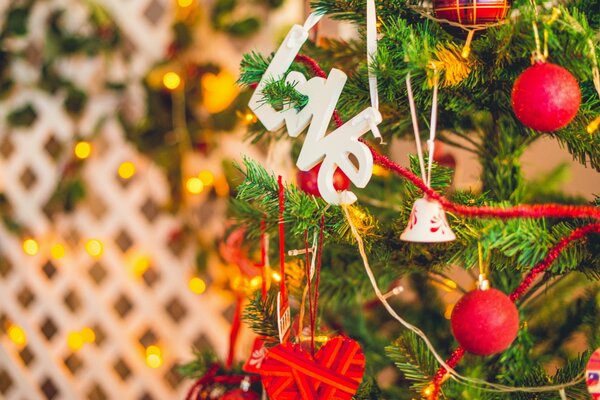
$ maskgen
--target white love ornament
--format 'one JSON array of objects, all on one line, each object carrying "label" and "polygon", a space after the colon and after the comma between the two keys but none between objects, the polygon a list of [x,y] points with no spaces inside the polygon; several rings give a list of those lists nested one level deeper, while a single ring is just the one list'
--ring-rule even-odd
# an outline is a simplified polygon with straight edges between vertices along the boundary
[{"label": "white love ornament", "polygon": [[[342,126],[327,135],[327,129],[347,78],[343,72],[333,68],[327,78],[315,77],[308,80],[299,72],[293,71],[286,76],[286,82],[295,84],[295,89],[308,97],[307,105],[298,112],[293,106],[279,112],[264,102],[262,91],[268,82],[282,79],[294,60],[300,48],[308,36],[308,31],[320,17],[313,15],[304,26],[295,25],[290,31],[276,53],[250,100],[249,106],[268,131],[275,131],[286,125],[289,136],[296,137],[309,125],[307,135],[296,164],[301,171],[308,171],[322,161],[318,177],[318,185],[319,191],[324,200],[332,204],[351,204],[358,199],[351,191],[337,192],[334,186],[334,172],[339,167],[356,187],[363,188],[370,182],[373,166],[373,158],[369,148],[358,139],[371,130],[375,137],[381,138],[376,126],[381,122],[382,118],[378,110],[372,107],[368,107]],[[350,154],[354,157],[357,165],[351,161]]]}]

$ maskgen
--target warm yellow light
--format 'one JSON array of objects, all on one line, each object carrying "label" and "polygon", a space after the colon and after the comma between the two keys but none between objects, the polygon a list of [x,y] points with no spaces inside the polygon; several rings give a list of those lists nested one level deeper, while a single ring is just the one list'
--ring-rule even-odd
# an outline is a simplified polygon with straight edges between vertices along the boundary
[{"label": "warm yellow light", "polygon": [[83,335],[79,332],[77,332],[73,331],[68,334],[67,339],[67,344],[70,349],[74,351],[80,350],[83,346],[84,344],[84,340]]},{"label": "warm yellow light", "polygon": [[203,105],[208,112],[213,114],[225,110],[233,101],[239,93],[239,88],[236,82],[236,77],[228,71],[222,70],[219,74],[207,73],[203,75],[200,82],[203,94]]},{"label": "warm yellow light", "polygon": [[33,239],[30,238],[23,241],[23,250],[27,255],[31,256],[35,256],[39,251],[39,245],[37,241]]},{"label": "warm yellow light", "polygon": [[134,275],[138,277],[142,276],[148,269],[150,267],[151,261],[150,257],[146,255],[139,255],[134,258],[132,262],[133,272]]},{"label": "warm yellow light", "polygon": [[200,178],[196,177],[190,177],[186,182],[186,188],[190,194],[199,194],[203,191],[204,187],[204,184]]},{"label": "warm yellow light", "polygon": [[51,255],[52,258],[57,259],[62,259],[65,255],[65,248],[62,244],[58,243],[57,243],[52,246],[50,251]]},{"label": "warm yellow light", "polygon": [[457,284],[453,280],[446,278],[445,278],[443,282],[444,282],[445,286],[447,286],[447,290],[450,291],[454,290],[457,288]]},{"label": "warm yellow light", "polygon": [[161,366],[163,361],[162,358],[162,354],[161,349],[157,346],[153,345],[146,347],[146,364],[151,368],[157,368]]},{"label": "warm yellow light", "polygon": [[454,306],[454,304],[450,304],[445,307],[444,317],[448,320],[452,319],[451,318],[452,313]]},{"label": "warm yellow light", "polygon": [[253,277],[250,281],[249,284],[252,289],[255,289],[262,285],[262,278],[259,276],[255,276],[257,277]]},{"label": "warm yellow light", "polygon": [[91,239],[87,241],[85,246],[86,252],[90,255],[94,257],[98,257],[102,255],[103,251],[103,246],[102,242],[96,239]]},{"label": "warm yellow light", "polygon": [[163,84],[166,88],[170,90],[174,90],[178,88],[179,87],[181,83],[181,79],[179,75],[176,73],[171,71],[166,73],[165,73],[163,77]]},{"label": "warm yellow light", "polygon": [[193,4],[193,0],[177,0],[178,5],[183,8],[188,7]]},{"label": "warm yellow light", "polygon": [[389,175],[389,171],[382,167],[382,166],[375,164],[373,166],[373,175],[385,177]]},{"label": "warm yellow light", "polygon": [[273,280],[276,282],[280,282],[282,278],[280,274],[277,272],[273,272],[272,275]]},{"label": "warm yellow light", "polygon": [[91,154],[91,152],[92,148],[90,143],[86,141],[81,141],[76,144],[74,149],[74,153],[76,157],[83,160],[84,159],[88,158]]},{"label": "warm yellow light", "polygon": [[235,291],[241,288],[243,283],[243,279],[241,275],[237,275],[231,279],[231,288]]},{"label": "warm yellow light", "polygon": [[586,129],[589,134],[591,134],[595,132],[600,126],[600,116],[596,118],[591,122],[589,123]]},{"label": "warm yellow light", "polygon": [[135,165],[131,162],[130,161],[126,161],[126,162],[121,163],[118,169],[118,175],[123,179],[129,179],[135,174],[136,168],[135,170]]},{"label": "warm yellow light", "polygon": [[193,277],[189,280],[189,284],[188,284],[190,291],[196,294],[201,294],[205,292],[206,288],[206,283],[201,278],[197,277]]},{"label": "warm yellow light", "polygon": [[214,189],[215,187],[215,191],[219,197],[228,197],[230,193],[230,188],[227,180],[223,177],[216,179]]},{"label": "warm yellow light", "polygon": [[423,395],[426,397],[430,397],[433,394],[434,390],[435,389],[433,384],[428,385],[423,391]]},{"label": "warm yellow light", "polygon": [[88,327],[84,327],[81,332],[81,336],[84,342],[87,343],[94,343],[96,339],[96,336],[94,330]]},{"label": "warm yellow light", "polygon": [[249,112],[244,115],[244,120],[246,124],[251,124],[257,122],[257,118],[255,114],[250,112]]},{"label": "warm yellow light", "polygon": [[155,345],[151,345],[146,348],[146,354],[148,355],[152,354],[157,355],[161,355],[162,353],[161,349],[157,346]]},{"label": "warm yellow light", "polygon": [[198,177],[202,182],[205,186],[209,186],[213,184],[214,182],[214,176],[211,171],[206,170],[204,170],[199,173]]},{"label": "warm yellow light", "polygon": [[13,324],[12,324],[8,327],[7,332],[8,336],[11,341],[16,345],[21,347],[26,345],[27,343],[27,337],[24,331],[20,326]]}]

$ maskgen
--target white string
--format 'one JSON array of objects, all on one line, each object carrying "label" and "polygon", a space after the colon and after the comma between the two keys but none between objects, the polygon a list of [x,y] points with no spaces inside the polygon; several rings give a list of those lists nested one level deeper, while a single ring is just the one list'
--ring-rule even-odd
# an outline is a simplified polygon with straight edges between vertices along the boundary
[{"label": "white string", "polygon": [[303,26],[304,31],[308,32],[309,31],[318,23],[323,16],[323,14],[313,13],[311,13],[307,18]]},{"label": "white string", "polygon": [[377,78],[375,74],[372,70],[372,64],[373,60],[376,56],[377,50],[377,30],[376,9],[375,0],[367,0],[366,19],[366,36],[367,58],[368,74],[371,105],[375,110],[379,110],[379,103]]},{"label": "white string", "polygon": [[561,400],[567,400],[566,394],[564,388],[559,390],[559,393]]},{"label": "white string", "polygon": [[430,133],[429,140],[427,141],[428,147],[428,166],[427,187],[430,187],[431,183],[431,177],[432,167],[434,156],[435,140],[437,124],[438,93],[439,77],[437,69],[434,69],[434,82],[433,89],[432,108],[431,112]]},{"label": "white string", "polygon": [[301,30],[297,30],[295,35],[291,36],[286,44],[288,48],[292,48],[296,46],[298,42],[304,42],[308,37],[308,33],[319,21],[323,16],[323,14],[315,13],[311,13],[307,18]]},{"label": "white string", "polygon": [[315,273],[316,258],[317,252],[317,243],[319,230],[315,230],[312,246],[313,252],[312,251],[311,263],[309,273],[309,279],[313,280],[312,279]]},{"label": "white string", "polygon": [[406,78],[406,82],[412,122],[414,132],[418,158],[421,171],[421,176],[423,181],[427,181],[427,178],[425,170],[424,160],[420,136],[420,131],[418,125],[418,121],[412,88],[411,81],[411,76],[409,72]]},{"label": "white string", "polygon": [[571,381],[564,384],[534,387],[515,387],[494,383],[479,379],[462,376],[449,366],[436,350],[425,333],[417,327],[411,324],[396,313],[380,290],[373,272],[370,267],[362,239],[353,222],[349,213],[347,205],[342,205],[346,219],[350,227],[358,246],[365,270],[376,295],[389,314],[399,322],[406,328],[413,332],[423,340],[429,350],[440,365],[445,369],[452,379],[465,385],[477,386],[482,390],[492,392],[528,392],[532,393],[545,392],[556,392],[577,384],[585,380],[585,375],[583,371],[578,377]]}]

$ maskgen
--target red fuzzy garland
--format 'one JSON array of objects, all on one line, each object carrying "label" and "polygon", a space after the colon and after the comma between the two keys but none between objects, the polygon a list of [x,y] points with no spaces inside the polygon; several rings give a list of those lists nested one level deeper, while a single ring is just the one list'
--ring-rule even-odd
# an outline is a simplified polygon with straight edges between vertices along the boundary
[{"label": "red fuzzy garland", "polygon": [[[394,162],[387,157],[379,153],[364,140],[360,139],[370,149],[375,163],[403,177],[408,180],[421,190],[431,199],[438,201],[446,211],[454,212],[460,215],[468,217],[482,217],[506,219],[519,218],[585,218],[600,219],[600,208],[592,206],[579,206],[555,204],[531,205],[521,205],[505,208],[486,206],[467,206],[454,203],[426,185],[424,181],[409,170]],[[594,232],[600,233],[600,224],[593,223],[572,231],[570,235],[558,242],[548,253],[545,259],[529,272],[518,287],[510,294],[510,298],[514,303],[523,295],[540,273],[544,272],[570,243]],[[308,66],[316,76],[325,78],[327,76],[315,60],[305,55],[297,55],[294,60]],[[440,367],[433,380],[434,388],[431,398],[437,400],[443,379],[446,375],[446,368]],[[458,347],[445,362],[453,369],[463,357],[465,352],[462,347]],[[343,121],[336,109],[333,114],[334,121],[338,127],[342,127]]]},{"label": "red fuzzy garland", "polygon": [[[600,233],[600,223],[592,223],[579,228],[572,231],[569,236],[565,237],[555,244],[542,261],[526,275],[519,286],[513,291],[509,297],[515,303],[527,290],[535,280],[539,274],[543,273],[558,257],[561,253],[568,245],[577,240],[582,238],[591,233]],[[436,373],[433,381],[434,387],[431,399],[437,399],[438,397],[440,388],[447,371],[444,367],[440,367]],[[462,347],[458,347],[447,360],[446,362],[450,367],[454,368],[462,358],[465,352]]]}]

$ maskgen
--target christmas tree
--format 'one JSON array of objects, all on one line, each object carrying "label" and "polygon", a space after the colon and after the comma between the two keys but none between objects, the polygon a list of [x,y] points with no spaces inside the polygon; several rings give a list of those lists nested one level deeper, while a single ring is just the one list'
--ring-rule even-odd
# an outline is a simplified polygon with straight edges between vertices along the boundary
[{"label": "christmas tree", "polygon": [[[452,399],[589,398],[585,377],[586,364],[600,343],[599,199],[592,204],[562,193],[554,175],[535,181],[524,180],[520,159],[527,147],[545,135],[557,140],[572,157],[589,168],[600,170],[598,45],[599,1],[570,1],[551,4],[527,0],[503,1],[362,1],[316,0],[311,3],[313,13],[303,27],[295,26],[274,55],[250,53],[242,60],[240,83],[255,92],[250,104],[258,118],[248,131],[255,143],[289,140],[299,169],[296,184],[276,179],[282,172],[248,159],[238,168],[245,175],[229,208],[233,219],[245,230],[248,249],[263,252],[276,268],[261,264],[262,284],[248,285],[249,302],[242,317],[263,340],[267,355],[258,371],[270,399],[297,398],[447,398]],[[481,188],[452,190],[452,169],[435,162],[435,140],[475,154],[482,167]],[[320,15],[354,24],[359,33],[355,40],[304,40]],[[376,140],[379,135],[385,141],[414,135],[419,147],[407,170],[385,156],[388,147]],[[478,287],[460,287],[447,273],[456,267],[471,271]],[[453,311],[444,307],[438,287],[466,293]],[[570,345],[577,336],[589,350],[576,353]],[[419,141],[429,136],[424,154]],[[287,302],[292,306],[290,316],[283,315]]]}]

